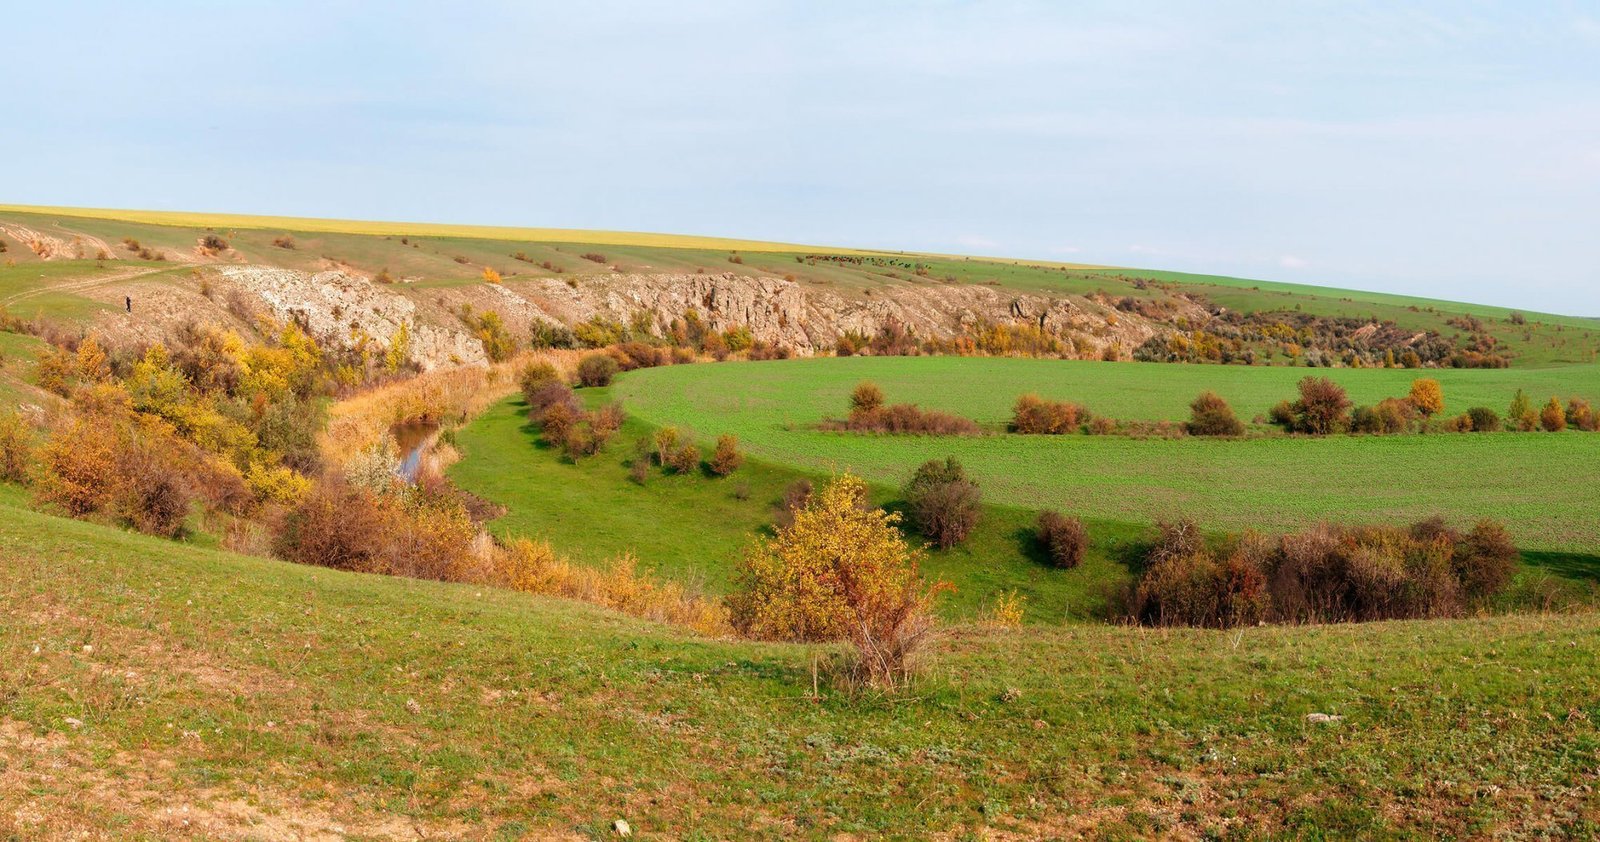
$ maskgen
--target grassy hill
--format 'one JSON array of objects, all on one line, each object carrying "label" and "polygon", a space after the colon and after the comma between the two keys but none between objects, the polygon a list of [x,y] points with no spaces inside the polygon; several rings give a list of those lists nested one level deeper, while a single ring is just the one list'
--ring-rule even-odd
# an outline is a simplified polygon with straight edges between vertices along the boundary
[{"label": "grassy hill", "polygon": [[[353,838],[601,836],[621,817],[641,835],[774,838],[941,834],[1414,838],[1515,832],[1579,838],[1596,834],[1600,677],[1584,654],[1600,646],[1596,614],[1214,632],[1085,627],[999,632],[959,626],[942,637],[909,696],[843,695],[822,679],[820,699],[811,699],[813,648],[699,640],[585,606],[463,586],[345,574],[178,545],[0,505],[0,600],[0,833],[23,839],[84,834],[130,839],[347,835]],[[1309,712],[1343,716],[1339,722],[1309,723]]]},{"label": "grassy hill", "polygon": [[[484,269],[492,268],[514,285],[519,279],[562,277],[581,284],[583,278],[616,273],[730,273],[790,279],[802,285],[859,297],[886,286],[979,285],[1042,295],[1103,295],[1113,298],[1153,299],[1172,293],[1192,293],[1235,311],[1264,311],[1392,321],[1404,328],[1452,336],[1463,332],[1449,320],[1469,315],[1484,321],[1483,332],[1515,354],[1518,367],[1595,363],[1600,350],[1600,321],[1578,317],[1526,312],[1526,324],[1512,324],[1509,309],[1394,295],[1189,273],[1040,261],[810,246],[724,238],[624,232],[316,219],[199,213],[0,205],[0,227],[9,223],[53,238],[92,262],[103,244],[108,263],[159,269],[122,245],[127,238],[183,263],[243,262],[310,271],[339,268],[373,275],[382,271],[409,282],[401,288],[419,296],[436,286],[479,283]],[[231,249],[223,255],[198,255],[194,248],[202,236],[215,233],[225,237]],[[21,267],[41,262],[23,243],[12,243],[3,257]]]}]

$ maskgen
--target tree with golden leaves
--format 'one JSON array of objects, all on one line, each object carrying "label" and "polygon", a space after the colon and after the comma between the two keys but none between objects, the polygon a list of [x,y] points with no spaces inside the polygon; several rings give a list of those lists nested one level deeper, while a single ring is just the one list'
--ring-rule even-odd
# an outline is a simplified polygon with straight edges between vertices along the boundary
[{"label": "tree with golden leaves", "polygon": [[1437,380],[1429,378],[1421,378],[1413,381],[1408,399],[1411,404],[1425,417],[1430,417],[1442,411],[1444,407],[1444,398],[1441,384]]},{"label": "tree with golden leaves", "polygon": [[932,627],[930,609],[937,594],[949,586],[943,583],[927,586],[919,572],[920,552],[909,545],[896,525],[900,516],[870,506],[864,481],[847,474],[834,479],[795,514],[792,525],[779,529],[776,539],[758,541],[746,553],[739,571],[739,588],[728,600],[735,627],[744,634],[763,639],[802,641],[850,640],[859,655],[859,670],[869,682],[881,686],[896,686],[908,676],[908,661]]}]

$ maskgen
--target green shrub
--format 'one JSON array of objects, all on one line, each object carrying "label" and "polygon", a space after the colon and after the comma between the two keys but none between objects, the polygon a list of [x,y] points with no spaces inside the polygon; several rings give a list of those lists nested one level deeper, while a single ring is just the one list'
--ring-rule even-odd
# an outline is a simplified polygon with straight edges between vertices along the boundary
[{"label": "green shrub", "polygon": [[1510,404],[1505,422],[1509,428],[1522,432],[1532,432],[1538,427],[1539,417],[1523,390],[1519,389]]},{"label": "green shrub", "polygon": [[535,321],[530,325],[530,345],[536,349],[565,349],[575,347],[576,339],[572,330],[564,325],[555,322]]}]

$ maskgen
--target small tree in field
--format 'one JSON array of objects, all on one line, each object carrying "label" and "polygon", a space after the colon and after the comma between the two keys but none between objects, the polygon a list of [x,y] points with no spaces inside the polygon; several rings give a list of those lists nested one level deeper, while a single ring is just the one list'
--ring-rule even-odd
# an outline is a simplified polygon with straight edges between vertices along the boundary
[{"label": "small tree in field", "polygon": [[896,528],[897,516],[869,506],[864,482],[846,474],[820,490],[795,514],[793,524],[779,529],[776,539],[759,541],[747,551],[739,570],[738,587],[728,600],[734,626],[744,634],[763,639],[803,641],[849,640],[856,649],[860,673],[873,685],[893,687],[908,679],[911,658],[932,627],[930,608],[943,584],[925,585],[919,571],[919,556]]},{"label": "small tree in field", "polygon": [[1540,423],[1543,429],[1548,432],[1560,432],[1566,429],[1567,424],[1565,411],[1560,401],[1553,396],[1540,412]]},{"label": "small tree in field", "polygon": [[1191,404],[1191,419],[1187,425],[1188,433],[1197,436],[1238,436],[1243,434],[1244,428],[1227,402],[1215,393],[1208,391],[1199,395]]},{"label": "small tree in field", "polygon": [[482,274],[483,280],[490,284],[502,284],[502,276],[498,271],[491,267],[485,267]]},{"label": "small tree in field", "polygon": [[1425,417],[1431,417],[1444,409],[1444,399],[1441,384],[1436,380],[1428,378],[1419,378],[1412,383],[1408,401]]}]

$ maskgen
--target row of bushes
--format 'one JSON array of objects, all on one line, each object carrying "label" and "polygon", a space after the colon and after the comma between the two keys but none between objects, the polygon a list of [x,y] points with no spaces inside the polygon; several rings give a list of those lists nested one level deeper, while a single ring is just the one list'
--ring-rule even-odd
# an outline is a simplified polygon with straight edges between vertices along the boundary
[{"label": "row of bushes", "polygon": [[1587,431],[1600,430],[1600,418],[1586,399],[1572,398],[1565,405],[1553,396],[1538,410],[1519,388],[1504,419],[1490,407],[1474,407],[1455,417],[1443,418],[1444,398],[1442,388],[1436,380],[1426,378],[1415,380],[1405,398],[1388,398],[1372,406],[1354,407],[1343,387],[1327,378],[1307,377],[1298,383],[1299,398],[1274,405],[1269,414],[1270,421],[1289,432],[1320,435],[1348,432],[1370,434],[1395,434],[1411,432],[1495,432],[1504,429],[1525,432],[1540,430],[1557,433],[1570,428]]},{"label": "row of bushes", "polygon": [[1390,527],[1344,527],[1325,525],[1272,539],[1252,532],[1215,543],[1207,541],[1194,521],[1164,522],[1144,561],[1146,566],[1124,601],[1128,618],[1145,625],[1228,627],[1266,622],[1317,623],[1459,616],[1496,595],[1507,586],[1519,556],[1502,524],[1485,520],[1463,534],[1434,518],[1405,529]]},{"label": "row of bushes", "polygon": [[850,412],[844,421],[829,420],[822,423],[821,429],[865,433],[940,435],[978,435],[981,431],[975,421],[948,413],[924,409],[909,403],[885,405],[882,389],[870,382],[863,382],[854,389],[850,398]]}]

